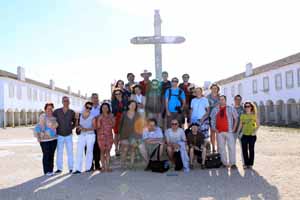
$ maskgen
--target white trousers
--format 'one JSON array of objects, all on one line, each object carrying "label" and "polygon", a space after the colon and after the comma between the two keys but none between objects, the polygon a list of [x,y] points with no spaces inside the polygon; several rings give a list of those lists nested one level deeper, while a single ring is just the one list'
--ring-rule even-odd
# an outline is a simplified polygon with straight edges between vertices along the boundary
[{"label": "white trousers", "polygon": [[77,149],[77,155],[75,171],[79,171],[82,172],[82,165],[83,155],[84,157],[85,146],[87,147],[86,154],[86,170],[88,170],[91,168],[93,159],[93,151],[95,140],[95,134],[89,134],[81,133],[78,138]]},{"label": "white trousers", "polygon": [[[233,133],[225,132],[220,132],[222,133],[217,133],[217,138],[218,152],[219,152],[221,156],[221,160],[224,165],[235,165],[236,163],[236,152],[235,139]],[[229,162],[227,159],[227,152],[226,147],[228,148],[229,156]]]}]

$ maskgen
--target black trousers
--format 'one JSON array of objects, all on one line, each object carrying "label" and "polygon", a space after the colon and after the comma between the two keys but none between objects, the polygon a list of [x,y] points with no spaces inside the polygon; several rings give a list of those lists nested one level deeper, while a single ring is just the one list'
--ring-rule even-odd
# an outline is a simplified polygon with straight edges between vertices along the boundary
[{"label": "black trousers", "polygon": [[242,149],[244,160],[244,164],[247,166],[253,166],[254,162],[255,154],[255,145],[257,137],[255,136],[246,136],[244,134],[241,140],[242,145]]},{"label": "black trousers", "polygon": [[44,142],[40,142],[41,150],[42,148],[43,158],[42,160],[43,164],[43,168],[44,174],[48,173],[49,172],[53,172],[54,164],[54,156],[57,145],[57,140],[53,140],[53,141]]},{"label": "black trousers", "polygon": [[96,137],[95,144],[94,142],[93,157],[93,161],[92,168],[96,169],[94,170],[100,169],[100,149],[98,143],[97,134],[95,130]]}]

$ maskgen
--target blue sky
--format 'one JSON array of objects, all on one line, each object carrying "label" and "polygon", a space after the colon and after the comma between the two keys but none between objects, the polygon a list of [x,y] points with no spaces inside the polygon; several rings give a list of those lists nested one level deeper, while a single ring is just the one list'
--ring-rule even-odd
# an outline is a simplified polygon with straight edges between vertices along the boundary
[{"label": "blue sky", "polygon": [[129,43],[130,37],[153,34],[153,9],[160,9],[163,22],[162,31],[164,35],[182,35],[187,39],[183,45],[163,45],[163,67],[173,76],[180,76],[185,72],[190,73],[192,82],[202,86],[203,81],[215,81],[242,72],[247,62],[252,62],[255,67],[298,52],[300,48],[299,8],[299,2],[290,0],[284,1],[237,1],[233,0],[223,1],[187,1],[105,0],[30,0],[24,1],[12,0],[8,1],[0,1],[0,68],[12,72],[16,72],[17,65],[25,67],[27,77],[47,83],[52,77],[55,81],[57,86],[65,88],[70,84],[76,93],[79,89],[84,93],[99,92],[102,98],[108,98],[110,90],[109,85],[114,79],[125,78],[126,72],[134,72],[139,80],[139,73],[146,68],[154,72],[154,46],[136,46]]}]

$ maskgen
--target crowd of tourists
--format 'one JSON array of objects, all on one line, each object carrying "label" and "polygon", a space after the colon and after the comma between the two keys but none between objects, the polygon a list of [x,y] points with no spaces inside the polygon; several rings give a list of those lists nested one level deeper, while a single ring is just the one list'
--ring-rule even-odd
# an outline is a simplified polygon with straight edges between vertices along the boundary
[{"label": "crowd of tourists", "polygon": [[[220,87],[216,84],[210,85],[210,94],[204,95],[203,87],[198,87],[189,82],[190,75],[186,74],[182,75],[182,83],[179,84],[179,80],[176,76],[170,80],[167,72],[162,72],[162,81],[151,79],[152,73],[146,70],[141,73],[142,81],[136,82],[134,73],[127,73],[127,83],[119,79],[113,87],[111,100],[100,103],[97,92],[91,95],[91,100],[85,103],[83,110],[79,113],[75,113],[70,107],[70,99],[66,96],[62,98],[62,107],[54,110],[54,103],[47,103],[44,108],[45,112],[40,117],[39,123],[35,127],[34,132],[41,147],[43,155],[43,170],[45,175],[49,176],[63,172],[63,158],[64,146],[66,146],[69,173],[76,174],[98,170],[102,172],[112,172],[111,159],[111,150],[114,144],[116,158],[120,160],[120,168],[125,169],[134,169],[137,161],[137,155],[141,155],[145,165],[145,170],[150,170],[154,167],[173,168],[187,172],[196,167],[198,161],[201,170],[208,168],[208,156],[213,155],[219,155],[221,165],[217,167],[237,169],[236,160],[236,145],[238,140],[241,146],[243,165],[244,169],[252,169],[254,163],[256,134],[259,127],[259,121],[255,105],[250,101],[243,101],[240,95],[234,96],[234,105],[228,105],[226,96],[220,94]],[[73,158],[73,131],[78,135],[76,159]],[[54,171],[54,160],[56,150],[56,171]],[[168,158],[161,163],[156,162],[162,162],[164,156]],[[85,170],[82,169],[85,162]]]}]

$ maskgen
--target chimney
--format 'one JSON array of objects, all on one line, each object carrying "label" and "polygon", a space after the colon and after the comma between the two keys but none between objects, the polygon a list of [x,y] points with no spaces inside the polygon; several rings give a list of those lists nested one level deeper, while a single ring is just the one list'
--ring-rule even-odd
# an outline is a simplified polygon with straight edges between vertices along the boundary
[{"label": "chimney", "polygon": [[54,79],[53,81],[51,78],[50,83],[49,85],[51,90],[54,90],[55,88],[55,84]]},{"label": "chimney", "polygon": [[253,75],[253,66],[251,62],[247,64],[246,63],[246,67],[245,76],[248,77],[252,75]]},{"label": "chimney", "polygon": [[71,87],[69,85],[67,88],[68,94],[71,94]]},{"label": "chimney", "polygon": [[17,79],[21,81],[25,81],[25,69],[23,67],[19,66],[18,65],[17,72]]}]

